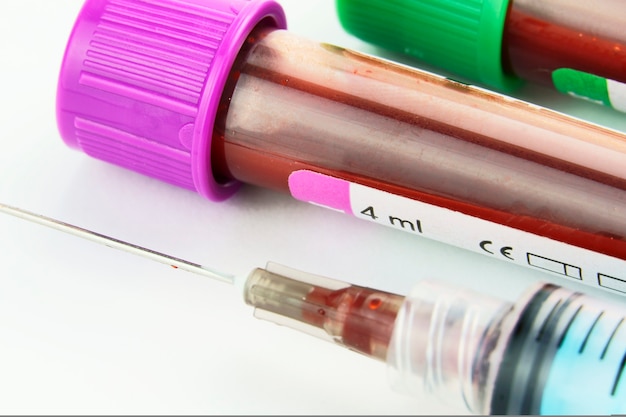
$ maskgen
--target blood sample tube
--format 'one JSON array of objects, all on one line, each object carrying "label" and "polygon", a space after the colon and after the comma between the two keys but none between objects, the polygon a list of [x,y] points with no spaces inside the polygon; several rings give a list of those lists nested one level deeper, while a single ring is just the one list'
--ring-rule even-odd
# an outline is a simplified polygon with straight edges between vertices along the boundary
[{"label": "blood sample tube", "polygon": [[623,29],[626,19],[626,3],[619,0],[598,0],[593,2],[516,0],[484,0],[480,1],[450,0],[337,0],[339,17],[344,27],[351,33],[368,42],[415,57],[422,61],[490,86],[510,91],[524,80],[551,86],[564,93],[601,103],[626,112],[626,35]]},{"label": "blood sample tube", "polygon": [[87,154],[195,191],[212,200],[223,200],[244,183],[285,191],[296,198],[332,208],[377,223],[487,254],[492,254],[491,238],[511,242],[499,251],[503,259],[612,290],[626,291],[624,272],[626,264],[626,139],[625,134],[504,96],[338,47],[304,39],[286,31],[282,9],[274,1],[176,0],[147,1],[87,0],[68,44],[58,89],[58,124],[64,141]]}]

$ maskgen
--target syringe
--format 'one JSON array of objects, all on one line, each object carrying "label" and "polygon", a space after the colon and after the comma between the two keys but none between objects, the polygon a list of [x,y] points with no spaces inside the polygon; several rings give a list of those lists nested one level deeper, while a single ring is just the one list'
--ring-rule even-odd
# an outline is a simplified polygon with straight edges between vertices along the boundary
[{"label": "syringe", "polygon": [[245,302],[255,308],[255,316],[307,332],[388,364],[393,389],[413,395],[435,395],[455,405],[479,414],[622,414],[626,411],[626,308],[603,301],[550,284],[535,284],[515,304],[432,281],[420,281],[406,297],[302,272],[274,264],[255,269],[246,277],[237,277],[53,219],[0,203],[0,211],[116,248],[242,287]]}]

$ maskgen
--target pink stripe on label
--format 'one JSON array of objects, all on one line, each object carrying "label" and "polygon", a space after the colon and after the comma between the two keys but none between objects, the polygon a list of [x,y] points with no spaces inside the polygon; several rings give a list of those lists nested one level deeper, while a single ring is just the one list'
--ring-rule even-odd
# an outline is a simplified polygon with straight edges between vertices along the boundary
[{"label": "pink stripe on label", "polygon": [[350,199],[350,183],[347,181],[311,171],[302,170],[293,172],[289,177],[288,182],[291,194],[295,198],[299,200],[324,206],[333,209],[342,211],[348,214],[353,214]]}]

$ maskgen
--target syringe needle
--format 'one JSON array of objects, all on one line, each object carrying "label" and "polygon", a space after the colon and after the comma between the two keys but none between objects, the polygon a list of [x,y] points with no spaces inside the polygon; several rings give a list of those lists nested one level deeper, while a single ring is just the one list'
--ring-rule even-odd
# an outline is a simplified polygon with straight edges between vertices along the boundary
[{"label": "syringe needle", "polygon": [[[481,414],[569,414],[583,410],[589,414],[624,414],[626,384],[622,383],[625,365],[626,327],[622,326],[626,313],[621,305],[614,305],[550,284],[538,283],[515,304],[434,281],[419,281],[406,297],[311,274],[270,263],[266,269],[254,268],[243,284],[244,301],[255,309],[255,316],[300,330],[387,363],[391,370],[392,384],[398,391],[418,395],[424,390],[444,396],[448,403]],[[215,279],[235,283],[235,277],[208,269],[202,266],[53,219],[0,203],[0,211],[87,239]],[[591,388],[580,384],[581,378],[594,378],[598,382]],[[540,375],[546,375],[543,389],[536,389]],[[488,386],[476,384],[475,380],[493,382]],[[583,387],[585,395],[570,395]],[[529,361],[538,372],[528,372]],[[584,344],[588,347],[583,355],[580,346]]]},{"label": "syringe needle", "polygon": [[26,210],[0,203],[0,211],[14,216],[83,238],[95,242],[100,243],[106,246],[138,255],[184,270],[214,279],[233,284],[234,280],[234,276],[229,274],[213,270],[199,264],[194,263],[140,246],[117,239],[89,230],[48,217],[30,212]]}]

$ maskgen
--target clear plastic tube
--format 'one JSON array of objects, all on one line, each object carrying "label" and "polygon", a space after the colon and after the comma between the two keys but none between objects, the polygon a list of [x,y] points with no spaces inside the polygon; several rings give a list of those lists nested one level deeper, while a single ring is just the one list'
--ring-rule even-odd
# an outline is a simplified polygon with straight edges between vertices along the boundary
[{"label": "clear plastic tube", "polygon": [[[567,77],[572,84],[588,74],[605,79],[626,83],[626,35],[623,30],[624,18],[626,11],[626,4],[619,0],[602,0],[590,2],[573,2],[565,0],[548,1],[515,0],[510,2],[504,33],[504,65],[509,67],[510,71],[521,78],[549,85],[559,84],[559,77],[566,77],[553,72],[559,70],[576,71],[577,77]],[[591,98],[599,100],[598,91]],[[589,85],[582,93],[592,91]]]},{"label": "clear plastic tube", "polygon": [[626,134],[479,88],[335,46],[304,39],[286,31],[284,14],[275,0],[255,0],[242,10],[225,0],[212,0],[200,8],[175,0],[153,3],[129,0],[108,8],[106,2],[89,0],[83,8],[71,36],[63,62],[57,98],[58,126],[66,143],[90,155],[197,192],[218,202],[233,194],[242,182],[289,192],[294,198],[324,206],[384,225],[612,291],[626,292]]},{"label": "clear plastic tube", "polygon": [[[57,97],[57,121],[65,143],[92,156],[200,193],[218,202],[233,194],[242,182],[289,192],[295,198],[342,211],[368,220],[599,287],[626,293],[626,134],[478,88],[345,49],[300,38],[284,30],[286,18],[275,0],[259,0],[232,4],[226,0],[207,0],[203,7],[176,0],[154,2],[127,0],[111,5],[103,0],[87,0],[72,31],[63,61]],[[478,17],[493,10],[471,1],[471,8],[458,1],[446,16],[460,16],[458,23],[476,24],[482,35]],[[393,11],[402,13],[414,1],[394,2]],[[500,39],[487,32],[485,38],[492,50]],[[461,47],[482,46],[461,35]],[[469,33],[465,29],[443,31],[453,36]],[[508,3],[498,2],[500,13]]]},{"label": "clear plastic tube", "polygon": [[362,39],[387,49],[409,55],[423,62],[509,92],[527,81],[535,82],[575,97],[601,103],[622,112],[626,111],[626,36],[623,29],[626,13],[626,4],[620,0],[568,1],[510,0],[336,0],[339,19],[348,31]]},{"label": "clear plastic tube", "polygon": [[621,133],[522,102],[420,71],[416,71],[337,47],[306,40],[282,30],[260,30],[252,34],[233,69],[216,127],[212,155],[215,176],[226,182],[232,179],[294,193],[290,184],[293,174],[301,171],[314,172],[419,201],[621,259],[626,260],[626,173],[626,141]]}]

